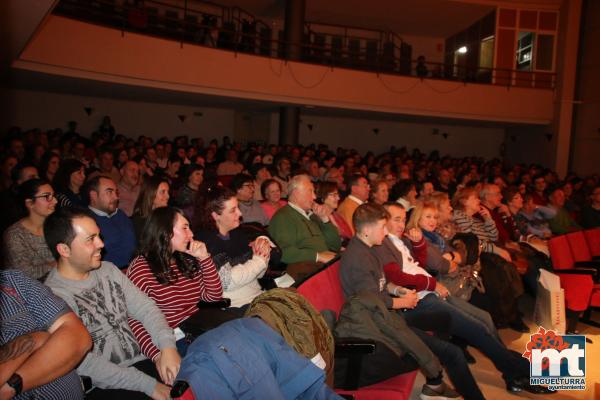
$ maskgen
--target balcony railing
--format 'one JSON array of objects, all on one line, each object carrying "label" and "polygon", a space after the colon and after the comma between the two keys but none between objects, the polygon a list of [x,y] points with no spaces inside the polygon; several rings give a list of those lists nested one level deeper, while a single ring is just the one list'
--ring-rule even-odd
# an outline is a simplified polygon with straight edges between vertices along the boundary
[{"label": "balcony railing", "polygon": [[[227,7],[209,2],[194,2],[194,8],[188,7],[187,0],[182,7],[157,1],[105,0],[61,0],[54,10],[55,14],[106,26],[114,27],[124,31],[135,32],[175,40],[181,43],[188,43],[275,58],[288,59],[282,31],[273,31],[272,26],[255,17],[250,13],[238,7]],[[297,61],[329,66],[424,78],[511,86],[554,89],[556,78],[556,73],[526,72],[506,69],[473,67],[432,62],[424,62],[419,66],[418,61],[412,58],[412,47],[394,32],[328,25],[327,32],[318,30],[325,25],[307,22],[305,26],[304,39],[300,44],[292,44],[301,47],[301,57]]]}]

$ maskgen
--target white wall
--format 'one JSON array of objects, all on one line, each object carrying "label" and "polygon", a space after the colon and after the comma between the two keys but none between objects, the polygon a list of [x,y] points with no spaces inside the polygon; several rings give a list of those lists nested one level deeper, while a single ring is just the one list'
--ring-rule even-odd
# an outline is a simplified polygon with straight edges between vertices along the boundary
[{"label": "white wall", "polygon": [[[130,137],[144,135],[156,138],[167,136],[189,135],[191,138],[200,136],[205,139],[220,138],[226,135],[233,136],[234,110],[201,107],[120,100],[115,99],[23,90],[8,90],[0,92],[0,104],[10,104],[11,111],[0,120],[2,132],[11,126],[18,126],[24,129],[34,128],[49,129],[59,128],[66,129],[68,120],[78,121],[78,131],[84,135],[90,135],[100,124],[103,116],[109,115],[113,125],[118,132]],[[92,114],[87,116],[84,107],[94,108]],[[194,112],[203,112],[203,117],[193,116]],[[182,124],[178,115],[185,115],[186,119]]]},{"label": "white wall", "polygon": [[[2,131],[13,125],[26,129],[32,128],[51,129],[59,127],[66,129],[67,121],[74,120],[78,122],[78,131],[87,136],[98,127],[104,115],[110,115],[117,132],[133,138],[143,134],[152,137],[187,135],[191,137],[202,137],[207,141],[213,138],[221,139],[225,134],[236,140],[234,123],[236,114],[234,110],[153,103],[21,90],[11,90],[2,93],[0,99],[5,104],[8,99],[11,103],[11,113],[2,119]],[[300,140],[301,144],[324,143],[333,148],[339,147],[354,148],[363,153],[370,150],[378,153],[386,151],[393,145],[397,147],[406,146],[411,149],[417,147],[426,152],[437,149],[443,154],[460,157],[473,155],[491,158],[499,156],[500,146],[504,139],[504,129],[461,126],[446,126],[439,124],[406,123],[390,121],[301,115]],[[270,130],[265,122],[262,128],[269,130],[268,136],[270,144],[278,141],[278,113],[272,113],[270,119]],[[95,111],[88,117],[83,107],[92,107]],[[244,135],[240,131],[239,140],[257,138]],[[263,113],[250,114],[250,118],[262,118]],[[186,119],[182,124],[177,115],[186,115]],[[197,111],[202,111],[203,117],[193,116]],[[435,128],[439,129],[439,135],[431,134]],[[373,132],[374,128],[380,129],[378,135]],[[447,139],[443,138],[442,133],[449,133]],[[313,125],[312,132],[308,127],[308,123]]]},{"label": "white wall", "polygon": [[[339,146],[346,148],[354,148],[363,153],[370,151],[377,153],[386,152],[392,145],[398,147],[407,146],[410,150],[416,147],[426,152],[438,149],[442,155],[446,154],[457,157],[470,156],[480,156],[488,159],[500,156],[500,147],[504,140],[505,133],[503,128],[490,128],[433,124],[427,123],[423,124],[378,120],[365,120],[350,118],[329,117],[301,115],[300,135],[300,143],[306,145],[312,143],[323,143],[334,149]],[[277,141],[278,123],[278,114],[272,114],[270,141]],[[439,130],[438,135],[433,135],[434,128]],[[380,129],[378,135],[373,132],[374,128]],[[445,140],[441,133],[449,133]],[[312,130],[308,129],[309,124],[313,125]]]}]

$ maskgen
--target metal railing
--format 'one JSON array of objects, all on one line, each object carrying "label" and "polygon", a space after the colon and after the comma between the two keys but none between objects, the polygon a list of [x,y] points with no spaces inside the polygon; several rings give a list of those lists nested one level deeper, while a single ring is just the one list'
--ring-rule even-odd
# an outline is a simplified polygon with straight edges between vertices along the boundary
[{"label": "metal railing", "polygon": [[[194,2],[195,8],[188,7],[187,1],[180,7],[158,1],[73,0],[61,0],[54,10],[55,14],[117,28],[125,32],[135,32],[175,40],[183,44],[188,43],[275,58],[286,59],[286,44],[280,31],[273,31],[271,26],[239,7],[226,7],[210,2]],[[414,76],[422,78],[512,86],[554,89],[556,78],[556,73],[527,72],[496,68],[471,67],[433,62],[422,62],[420,68],[418,61],[411,57],[411,47],[394,32],[313,23],[307,22],[305,26],[304,41],[300,45],[302,49],[299,61],[322,65],[370,71],[380,73]],[[321,32],[317,30],[319,26],[338,27],[341,33]],[[364,31],[363,35],[351,35],[348,31]]]}]

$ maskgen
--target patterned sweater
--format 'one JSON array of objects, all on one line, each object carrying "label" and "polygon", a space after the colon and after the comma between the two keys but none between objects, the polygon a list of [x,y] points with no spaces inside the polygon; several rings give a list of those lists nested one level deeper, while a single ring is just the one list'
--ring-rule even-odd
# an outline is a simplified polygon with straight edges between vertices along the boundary
[{"label": "patterned sweater", "polygon": [[51,270],[45,282],[53,292],[65,300],[72,309],[81,319],[93,339],[93,348],[85,357],[77,369],[78,374],[91,377],[94,386],[104,389],[122,389],[142,392],[151,397],[156,385],[156,380],[133,367],[134,363],[146,359],[141,353],[139,345],[128,324],[128,317],[138,318],[149,331],[153,341],[162,349],[175,346],[175,338],[172,330],[168,325],[159,308],[142,292],[113,264],[103,261],[100,268],[90,271],[88,279],[74,280],[63,278],[55,267]]},{"label": "patterned sweater", "polygon": [[31,278],[38,279],[44,276],[56,263],[47,245],[43,236],[37,236],[25,228],[19,220],[4,232],[5,260],[4,260],[6,268],[14,268],[22,271]]},{"label": "patterned sweater", "polygon": [[[175,328],[198,310],[197,304],[199,300],[214,301],[221,299],[223,293],[220,280],[214,263],[210,257],[200,262],[201,267],[191,279],[184,276],[174,263],[171,267],[175,273],[174,283],[169,285],[160,284],[156,279],[145,257],[141,255],[133,259],[127,271],[127,277],[149,297],[153,299],[164,315],[170,327]],[[139,321],[130,319],[130,326],[140,345],[142,352],[149,358],[153,360],[160,352],[151,339],[150,335]]]}]

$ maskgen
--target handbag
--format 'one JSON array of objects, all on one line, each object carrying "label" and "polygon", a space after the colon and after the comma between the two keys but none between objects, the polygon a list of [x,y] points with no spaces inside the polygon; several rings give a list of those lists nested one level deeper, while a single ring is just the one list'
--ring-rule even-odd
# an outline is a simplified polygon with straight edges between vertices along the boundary
[{"label": "handbag", "polygon": [[476,289],[481,293],[485,293],[485,289],[479,272],[480,266],[478,261],[475,265],[465,265],[459,266],[455,272],[443,276],[440,281],[448,290],[452,296],[458,297],[466,301],[470,300],[473,290]]},{"label": "handbag", "polygon": [[475,235],[468,233],[462,233],[455,235],[451,242],[452,246],[460,253],[466,255],[465,260],[465,265],[459,265],[455,272],[447,274],[440,278],[440,282],[446,287],[452,296],[458,297],[466,301],[470,300],[473,290],[476,289],[481,293],[485,293],[485,288],[480,273],[481,267],[478,260],[479,252],[478,240]]}]

